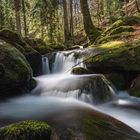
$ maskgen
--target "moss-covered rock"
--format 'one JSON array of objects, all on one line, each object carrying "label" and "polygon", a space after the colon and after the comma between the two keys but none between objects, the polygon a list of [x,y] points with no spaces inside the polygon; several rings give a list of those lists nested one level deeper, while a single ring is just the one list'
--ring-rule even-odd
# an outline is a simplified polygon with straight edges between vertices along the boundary
[{"label": "moss-covered rock", "polygon": [[84,74],[90,74],[90,73],[87,69],[80,67],[75,67],[77,68],[73,68],[71,72],[73,74],[79,75]]},{"label": "moss-covered rock", "polygon": [[[98,55],[92,57],[85,62],[86,63],[88,68],[93,70],[95,71],[102,72],[109,71],[107,72],[116,71],[131,71],[140,72],[140,55],[139,57],[140,49],[140,44],[130,45],[132,44],[128,44],[122,45],[125,47],[120,47],[118,46],[114,47],[114,44],[111,48],[110,44],[108,48],[107,46],[105,45],[109,45],[107,44],[109,43],[102,45],[97,49],[101,49],[102,50],[104,48],[104,52],[103,52]],[[101,47],[104,46],[105,46],[107,47]]]},{"label": "moss-covered rock", "polygon": [[125,40],[130,39],[128,38],[133,36],[133,33],[131,32],[123,32],[116,34],[112,35],[108,35],[100,37],[97,41],[98,44],[101,44],[106,43],[112,41],[121,40]]},{"label": "moss-covered rock", "polygon": [[139,25],[140,23],[140,17],[138,16],[132,16],[122,19],[118,20],[115,22],[104,31],[101,36],[100,35],[96,41],[97,44],[105,43],[109,41],[116,40],[127,40],[129,38],[133,37],[134,34],[136,30],[135,27],[135,25]]},{"label": "moss-covered rock", "polygon": [[124,77],[123,74],[119,73],[114,73],[116,72],[113,73],[105,74],[105,76],[108,80],[112,82],[113,84],[117,89],[118,90],[122,90],[126,88],[126,82]]},{"label": "moss-covered rock", "polygon": [[139,24],[140,24],[140,17],[136,16],[129,16],[131,17],[127,17],[123,19],[118,20],[111,25],[110,27],[105,30],[103,34],[107,34],[112,31],[112,30],[121,28],[123,33],[123,30],[126,30],[126,28],[129,32],[129,27],[132,26]]},{"label": "moss-covered rock", "polygon": [[129,91],[132,96],[140,97],[140,76],[137,77],[137,78],[132,81],[131,86],[129,90]]},{"label": "moss-covered rock", "polygon": [[53,51],[53,49],[49,46],[41,39],[35,38],[37,39],[30,38],[26,38],[24,39],[26,42],[27,43],[33,48],[41,54],[44,55]]},{"label": "moss-covered rock", "polygon": [[7,96],[12,95],[12,92],[17,91],[26,87],[31,80],[32,78],[32,70],[29,64],[23,54],[20,52],[15,48],[9,44],[7,43],[2,43],[1,41],[0,46],[0,92],[1,90],[0,96]]},{"label": "moss-covered rock", "polygon": [[40,54],[25,42],[22,37],[15,32],[5,29],[3,30],[1,30],[0,33],[0,39],[5,41],[12,45],[22,53],[23,53],[26,58],[31,66],[35,75],[36,75],[36,72],[37,74],[40,68],[41,63],[42,65],[42,59]]},{"label": "moss-covered rock", "polygon": [[50,140],[51,134],[51,128],[47,123],[43,122],[27,121],[23,121],[25,122],[22,122],[10,125],[0,129],[0,139],[3,140]]}]

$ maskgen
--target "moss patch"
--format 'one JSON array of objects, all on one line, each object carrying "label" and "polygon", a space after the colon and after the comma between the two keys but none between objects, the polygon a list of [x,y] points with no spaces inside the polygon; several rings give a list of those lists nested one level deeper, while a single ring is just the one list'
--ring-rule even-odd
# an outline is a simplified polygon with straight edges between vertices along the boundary
[{"label": "moss patch", "polygon": [[77,68],[73,68],[71,72],[73,74],[79,75],[82,74],[89,74],[90,72],[84,68],[80,67],[75,67]]},{"label": "moss patch", "polygon": [[[92,70],[105,71],[105,70],[112,71],[114,70],[119,71],[132,71],[139,72],[140,70],[140,55],[139,57],[140,50],[140,46],[139,44],[131,46],[133,45],[129,44],[126,44],[126,46],[122,47],[112,48],[114,47],[105,48],[104,46],[104,52],[94,57],[94,56],[87,60],[86,62],[87,66],[89,66],[93,68]],[[103,45],[106,46],[106,45],[107,44]],[[102,48],[101,46],[100,50]]]},{"label": "moss patch", "polygon": [[116,48],[125,47],[126,45],[127,44],[123,41],[111,41],[100,45],[100,48]]},{"label": "moss patch", "polygon": [[0,139],[3,140],[50,140],[51,133],[51,129],[49,125],[47,123],[31,121],[25,121],[23,122],[22,122],[10,125],[6,127],[0,129]]}]

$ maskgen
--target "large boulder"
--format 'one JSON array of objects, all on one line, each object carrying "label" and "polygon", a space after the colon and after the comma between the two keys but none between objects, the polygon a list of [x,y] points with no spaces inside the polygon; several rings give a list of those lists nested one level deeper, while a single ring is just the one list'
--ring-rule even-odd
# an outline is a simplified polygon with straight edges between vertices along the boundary
[{"label": "large boulder", "polygon": [[1,90],[0,94],[1,98],[3,96],[9,96],[14,94],[19,91],[20,91],[25,88],[27,88],[32,79],[32,70],[29,64],[23,54],[11,45],[7,43],[3,42],[0,42],[0,92]]},{"label": "large boulder", "polygon": [[51,128],[48,124],[43,122],[29,121],[23,121],[25,122],[16,123],[5,127],[0,129],[0,139],[3,140],[50,140],[51,134]]},{"label": "large boulder", "polygon": [[[117,44],[114,48],[113,42],[108,42],[110,43],[102,44],[99,48],[97,48],[102,50],[102,53],[98,53],[100,54],[94,56],[94,55],[89,58],[86,62],[88,68],[91,69],[96,72],[106,72],[119,71],[124,72],[126,71],[138,73],[140,72],[140,54],[139,56],[140,50],[140,44],[134,44],[136,45],[128,44],[123,44],[123,46],[117,46]],[[104,52],[103,50],[104,48]]]},{"label": "large boulder", "polygon": [[0,39],[5,41],[12,45],[22,53],[23,53],[26,58],[31,66],[33,70],[35,76],[36,75],[39,73],[42,62],[42,59],[40,53],[35,50],[25,42],[21,36],[15,32],[5,29],[3,30],[1,30],[0,33]]}]

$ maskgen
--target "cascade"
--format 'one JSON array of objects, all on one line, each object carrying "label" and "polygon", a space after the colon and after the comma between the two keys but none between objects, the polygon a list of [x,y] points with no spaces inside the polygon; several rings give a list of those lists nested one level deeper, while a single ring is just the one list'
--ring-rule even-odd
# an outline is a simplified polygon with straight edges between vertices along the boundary
[{"label": "cascade", "polygon": [[[73,123],[69,123],[69,120],[75,119],[79,114],[78,110],[83,110],[82,114],[87,113],[87,109],[90,112],[102,112],[116,118],[121,121],[125,123],[140,133],[140,108],[139,110],[140,103],[140,99],[134,98],[127,95],[126,96],[123,92],[123,96],[117,95],[114,89],[104,77],[104,76],[98,74],[82,75],[74,75],[70,74],[71,69],[76,66],[77,67],[82,67],[87,68],[83,62],[82,58],[77,58],[74,53],[82,50],[77,50],[75,51],[70,51],[58,52],[55,54],[55,58],[52,62],[52,65],[49,65],[49,60],[47,56],[42,56],[42,62],[43,70],[42,75],[35,78],[38,84],[36,88],[29,94],[24,96],[14,98],[0,103],[0,126],[14,122],[20,120],[32,119],[38,120],[42,120],[49,121],[45,118],[53,118],[57,122],[64,119],[68,116],[68,120],[66,120],[67,124],[71,125]],[[71,112],[72,110],[76,110],[72,113]]]}]

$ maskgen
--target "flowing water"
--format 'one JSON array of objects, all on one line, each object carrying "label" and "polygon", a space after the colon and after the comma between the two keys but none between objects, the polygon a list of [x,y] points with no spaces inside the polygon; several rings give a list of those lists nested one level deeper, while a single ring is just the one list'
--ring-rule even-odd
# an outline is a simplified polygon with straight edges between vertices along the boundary
[{"label": "flowing water", "polygon": [[[57,121],[62,119],[72,117],[76,112],[70,114],[71,110],[81,109],[93,111],[94,110],[98,111],[103,112],[114,117],[130,126],[134,129],[140,132],[140,98],[131,97],[126,93],[117,93],[111,86],[107,84],[102,75],[93,74],[91,75],[71,75],[70,71],[74,66],[78,67],[78,66],[86,68],[86,67],[82,62],[83,60],[75,57],[75,53],[72,51],[68,51],[64,52],[59,52],[55,54],[55,58],[50,67],[49,63],[49,59],[44,55],[42,59],[43,69],[43,73],[41,76],[34,78],[38,81],[38,85],[30,94],[23,96],[14,98],[0,103],[0,124],[1,126],[15,121],[29,119],[40,119],[45,120],[53,117]],[[72,125],[72,122],[67,124]]]}]

